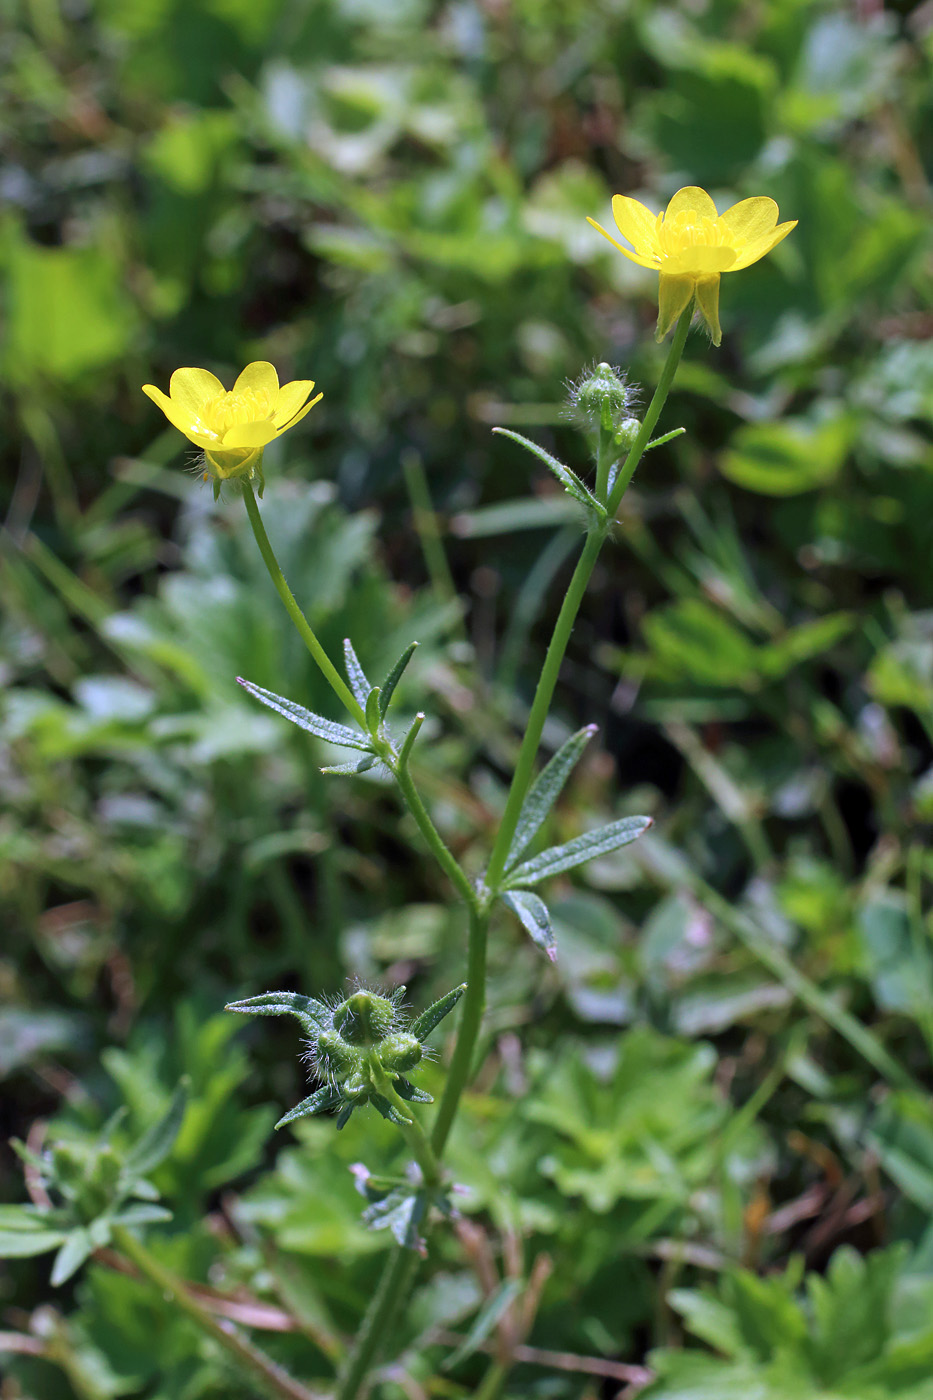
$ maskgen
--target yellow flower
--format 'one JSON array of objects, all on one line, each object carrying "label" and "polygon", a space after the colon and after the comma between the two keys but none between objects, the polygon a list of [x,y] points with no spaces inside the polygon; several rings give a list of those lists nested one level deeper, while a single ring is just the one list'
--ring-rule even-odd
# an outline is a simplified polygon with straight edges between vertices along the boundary
[{"label": "yellow flower", "polygon": [[771,198],[760,196],[741,201],[719,215],[710,196],[701,188],[690,186],[680,189],[670,201],[665,212],[656,216],[641,203],[624,195],[613,196],[612,209],[618,229],[633,249],[625,247],[590,217],[588,221],[630,260],[660,273],[657,339],[661,340],[695,297],[696,307],[708,327],[715,346],[722,342],[718,311],[720,274],[741,270],[763,257],[796,227],[797,220],[777,225],[778,206]]},{"label": "yellow flower", "polygon": [[143,390],[157,405],[173,425],[204,451],[206,465],[218,481],[256,474],[261,478],[261,454],[267,444],[298,423],[323,394],[307,402],[315,382],[297,380],[280,387],[276,370],[270,362],[253,362],[241,372],[231,392],[226,391],[219,379],[207,370],[189,367],[176,370],[171,377],[169,396],[153,385],[143,385]]}]

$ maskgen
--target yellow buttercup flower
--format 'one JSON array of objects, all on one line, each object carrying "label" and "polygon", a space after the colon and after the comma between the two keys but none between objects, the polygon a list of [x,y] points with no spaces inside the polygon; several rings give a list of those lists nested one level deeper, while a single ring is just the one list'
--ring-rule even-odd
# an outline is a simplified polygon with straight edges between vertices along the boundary
[{"label": "yellow buttercup flower", "polygon": [[206,467],[215,478],[215,487],[221,480],[260,474],[263,448],[290,428],[294,427],[322,397],[321,393],[308,402],[314,381],[296,380],[280,387],[276,370],[270,362],[252,362],[239,375],[232,390],[227,392],[219,379],[206,369],[188,367],[176,370],[171,377],[169,396],[153,385],[143,385],[143,391],[158,405],[170,422],[192,442],[204,450]]},{"label": "yellow buttercup flower", "polygon": [[660,275],[657,339],[661,340],[693,300],[716,345],[722,343],[718,309],[721,273],[739,271],[762,258],[796,227],[797,220],[777,225],[778,205],[767,196],[744,199],[719,215],[711,198],[702,188],[690,186],[678,190],[663,213],[656,216],[640,202],[622,195],[613,196],[612,209],[619,231],[633,247],[627,248],[591,218],[587,219],[626,257],[644,267],[657,270]]}]

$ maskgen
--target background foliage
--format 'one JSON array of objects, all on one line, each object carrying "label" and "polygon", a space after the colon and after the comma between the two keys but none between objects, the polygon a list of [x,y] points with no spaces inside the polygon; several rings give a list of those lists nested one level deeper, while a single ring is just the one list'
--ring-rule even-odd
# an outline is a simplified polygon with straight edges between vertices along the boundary
[{"label": "background foliage", "polygon": [[[800,226],[772,257],[723,287],[723,351],[692,337],[665,420],[689,431],[645,463],[576,628],[549,743],[594,720],[602,735],[553,821],[554,840],[637,810],[656,816],[656,835],[573,874],[555,900],[560,960],[552,969],[504,915],[493,940],[486,1064],[450,1154],[465,1213],[460,1242],[438,1232],[384,1396],[472,1394],[498,1315],[502,1340],[524,1296],[532,1326],[507,1393],[567,1399],[639,1390],[654,1400],[933,1397],[933,1118],[927,1093],[933,1027],[927,843],[933,812],[933,394],[931,218],[933,17],[929,5],[721,0],[197,0],[8,0],[2,45],[3,537],[0,1057],[3,1134],[92,1136],[121,1102],[130,1142],[164,1109],[182,1072],[193,1095],[176,1146],[154,1178],[175,1218],[151,1237],[166,1263],[245,1308],[265,1346],[309,1380],[324,1374],[372,1290],[387,1238],[364,1230],[349,1164],[386,1167],[400,1151],[389,1126],[357,1114],[343,1134],[315,1121],[270,1141],[271,1121],[307,1091],[288,1024],[243,1027],[219,1008],[272,986],[328,992],[356,975],[407,985],[418,1008],[462,977],[462,925],[439,876],[406,853],[394,796],[367,779],[321,778],[333,756],[238,693],[237,673],[331,713],[329,696],[278,610],[236,498],[220,503],[181,472],[185,450],[138,390],[181,364],[207,365],[227,379],[254,357],[325,390],[307,426],[267,452],[265,518],[294,588],[333,656],[347,634],[372,674],[419,637],[400,706],[431,713],[421,776],[448,841],[478,870],[580,527],[544,472],[490,426],[517,426],[585,469],[586,448],[564,415],[565,380],[607,358],[650,386],[658,371],[652,282],[585,225],[620,190],[660,207],[680,184],[701,182],[723,202],[767,191]],[[103,1258],[53,1294],[45,1259],[12,1262],[0,1285],[5,1327],[38,1336],[56,1361],[11,1355],[3,1398],[208,1400],[252,1394],[190,1325]],[[3,1148],[0,1191],[22,1199],[21,1165]],[[425,479],[437,506],[443,562],[422,497]]]}]

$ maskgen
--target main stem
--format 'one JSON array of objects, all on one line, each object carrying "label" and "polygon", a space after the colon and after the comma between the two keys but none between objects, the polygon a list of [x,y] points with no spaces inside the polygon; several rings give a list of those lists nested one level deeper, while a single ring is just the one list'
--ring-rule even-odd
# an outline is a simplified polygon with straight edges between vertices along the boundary
[{"label": "main stem", "polygon": [[[490,890],[498,889],[526,794],[530,785],[541,738],[564,656],[580,605],[609,527],[593,523],[591,527],[559,614],[535,694],[506,804],[484,880]],[[692,315],[692,304],[681,316],[658,384],[637,436],[614,484],[608,503],[610,521],[615,517],[624,493],[644,452],[669,391],[684,347]]]},{"label": "main stem", "polygon": [[246,479],[242,483],[244,501],[251,526],[263,559],[273,583],[290,617],[312,656],[337,696],[365,731],[366,723],[364,711],[329,659],[294,597],[279,565],[265,529],[251,483]]},{"label": "main stem", "polygon": [[320,1400],[319,1396],[294,1379],[271,1358],[257,1348],[230,1325],[225,1325],[199,1303],[182,1281],[156,1259],[142,1243],[123,1226],[116,1226],[112,1231],[113,1243],[161,1293],[171,1298],[174,1304],[232,1355],[241,1366],[257,1378],[265,1392],[279,1400]]}]

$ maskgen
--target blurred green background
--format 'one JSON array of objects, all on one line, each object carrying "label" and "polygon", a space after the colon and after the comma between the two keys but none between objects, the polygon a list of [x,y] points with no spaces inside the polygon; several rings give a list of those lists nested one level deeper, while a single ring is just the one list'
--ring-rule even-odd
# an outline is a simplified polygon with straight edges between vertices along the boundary
[{"label": "blurred green background", "polygon": [[[492,1266],[521,1283],[545,1255],[553,1266],[507,1394],[588,1400],[637,1391],[660,1400],[933,1397],[933,1117],[928,1096],[933,1035],[929,835],[933,812],[933,201],[933,8],[794,0],[135,0],[5,0],[0,48],[2,586],[0,1063],[2,1136],[90,1131],[123,1101],[138,1132],[187,1071],[195,1097],[160,1185],[176,1216],[157,1248],[185,1276],[284,1308],[294,1330],[256,1335],[302,1376],[316,1378],[370,1296],[387,1240],[363,1231],[348,1163],[383,1165],[399,1150],[386,1126],[357,1115],[343,1135],[318,1122],[271,1142],[271,1121],[307,1091],[293,1032],[276,1022],[243,1029],[222,1004],[273,987],[335,992],[353,975],[408,987],[417,1007],[463,976],[462,920],[386,787],[318,773],[333,756],[238,693],[237,674],[334,713],[268,584],[235,493],[219,503],[185,469],[193,455],[139,390],[189,363],[231,379],[252,358],[316,381],[325,398],[298,430],[267,450],[264,518],[294,589],[333,656],[347,635],[373,675],[416,637],[423,643],[401,689],[400,715],[428,710],[420,776],[443,833],[473,871],[482,868],[541,657],[581,535],[579,521],[538,463],[489,429],[513,426],[585,472],[589,447],[564,410],[568,382],[601,359],[623,367],[646,400],[659,372],[655,282],[587,226],[623,191],[659,210],[681,184],[702,183],[720,204],[766,192],[800,225],[772,256],[722,286],[723,349],[692,335],[663,423],[688,434],[645,460],[577,623],[547,744],[593,720],[602,737],[552,823],[555,840],[632,811],[655,816],[655,834],[551,888],[561,959],[552,969],[504,915],[493,931],[486,1065],[450,1157]],[[3,1398],[213,1400],[253,1394],[160,1300],[99,1262],[57,1294],[44,1260],[16,1262],[0,1279],[0,1327],[54,1334],[60,1363],[12,1355]],[[478,1352],[438,1371],[490,1287],[451,1236],[438,1237],[381,1396],[471,1395],[484,1369]],[[0,1194],[22,1199],[21,1167],[2,1146]],[[586,1358],[591,1370],[559,1367],[555,1350]]]}]

